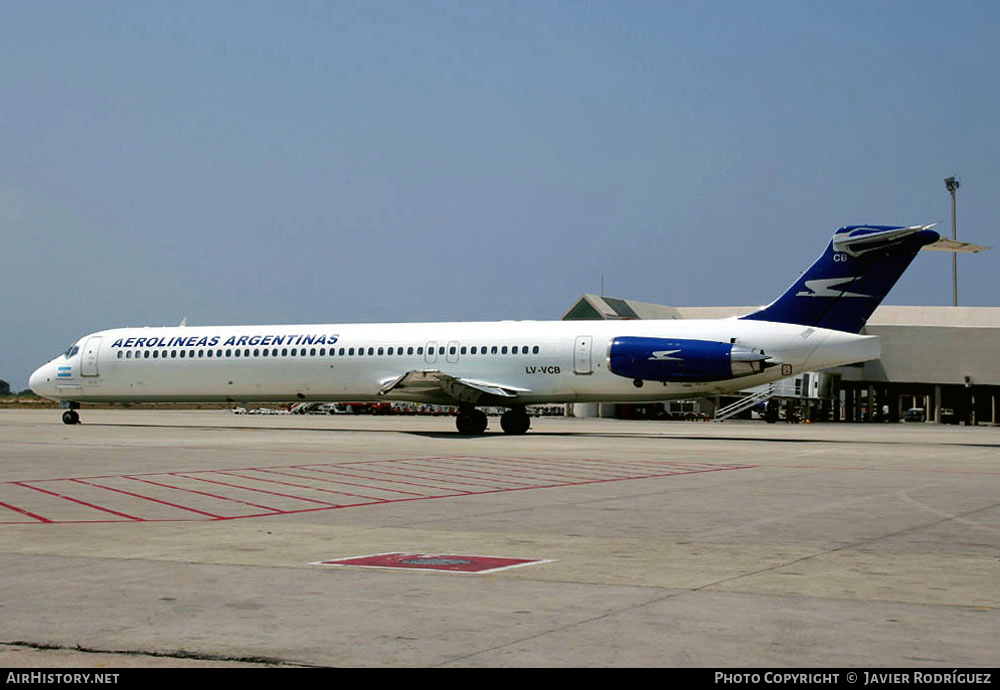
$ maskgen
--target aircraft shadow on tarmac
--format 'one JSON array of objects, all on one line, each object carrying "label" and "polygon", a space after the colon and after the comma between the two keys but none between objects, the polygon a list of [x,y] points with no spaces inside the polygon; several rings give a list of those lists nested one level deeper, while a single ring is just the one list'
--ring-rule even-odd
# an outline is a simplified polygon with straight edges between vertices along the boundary
[{"label": "aircraft shadow on tarmac", "polygon": [[[100,422],[88,426],[123,427],[161,429],[169,428],[186,429],[197,431],[254,431],[261,432],[284,431],[310,432],[335,434],[342,433],[363,433],[400,434],[445,440],[480,440],[485,442],[491,440],[539,437],[550,438],[562,437],[575,438],[588,437],[601,438],[700,441],[746,443],[830,444],[843,445],[910,445],[910,441],[867,439],[801,438],[754,437],[744,436],[719,436],[693,433],[633,432],[628,433],[591,431],[531,431],[526,435],[513,435],[494,430],[478,435],[465,435],[452,431],[418,431],[386,427],[378,428],[310,427],[306,426],[286,427],[262,427],[235,425],[171,425]],[[921,445],[991,448],[1000,448],[1000,437],[996,443],[957,441],[920,441]]]}]

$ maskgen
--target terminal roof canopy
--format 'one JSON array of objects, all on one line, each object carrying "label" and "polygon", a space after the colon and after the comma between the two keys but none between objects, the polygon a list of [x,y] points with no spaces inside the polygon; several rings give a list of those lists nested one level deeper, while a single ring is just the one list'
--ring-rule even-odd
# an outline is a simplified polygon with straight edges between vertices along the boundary
[{"label": "terminal roof canopy", "polygon": [[603,320],[626,319],[678,319],[683,318],[675,307],[616,298],[607,297],[585,293],[563,314],[562,320]]}]

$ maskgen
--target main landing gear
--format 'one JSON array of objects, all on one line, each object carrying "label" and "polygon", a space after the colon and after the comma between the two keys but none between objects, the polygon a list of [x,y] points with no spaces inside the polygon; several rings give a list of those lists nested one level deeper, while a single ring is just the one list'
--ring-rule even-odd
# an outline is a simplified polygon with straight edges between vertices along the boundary
[{"label": "main landing gear", "polygon": [[[473,407],[462,407],[456,419],[456,426],[459,432],[464,435],[481,435],[487,430],[488,420],[484,412]],[[502,416],[500,422],[501,427],[506,434],[519,435],[525,434],[530,429],[530,418],[522,405],[506,411]]]},{"label": "main landing gear", "polygon": [[530,429],[530,419],[524,407],[520,406],[511,409],[504,413],[501,418],[501,426],[505,433],[515,435],[523,435]]},{"label": "main landing gear", "polygon": [[462,407],[456,418],[456,425],[459,433],[465,435],[479,435],[485,432],[488,422],[486,414],[482,411],[472,407]]}]

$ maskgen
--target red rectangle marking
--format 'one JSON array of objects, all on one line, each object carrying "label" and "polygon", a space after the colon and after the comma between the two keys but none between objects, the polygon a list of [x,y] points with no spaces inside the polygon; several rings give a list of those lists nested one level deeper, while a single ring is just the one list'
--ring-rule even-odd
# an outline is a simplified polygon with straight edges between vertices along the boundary
[{"label": "red rectangle marking", "polygon": [[553,562],[545,559],[523,559],[500,557],[396,552],[316,562],[311,565],[343,567],[391,568],[398,569],[432,570],[462,573],[483,574],[528,565]]}]

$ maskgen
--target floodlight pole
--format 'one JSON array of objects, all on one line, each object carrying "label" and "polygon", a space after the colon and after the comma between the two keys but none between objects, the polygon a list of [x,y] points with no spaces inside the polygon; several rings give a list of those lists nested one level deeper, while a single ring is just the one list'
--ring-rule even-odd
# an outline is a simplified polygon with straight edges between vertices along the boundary
[{"label": "floodlight pole", "polygon": [[[951,196],[952,204],[952,239],[957,241],[957,224],[956,201],[956,195],[957,191],[960,186],[960,179],[952,176],[943,180]],[[958,306],[957,260],[957,253],[953,251],[953,306]]]}]

